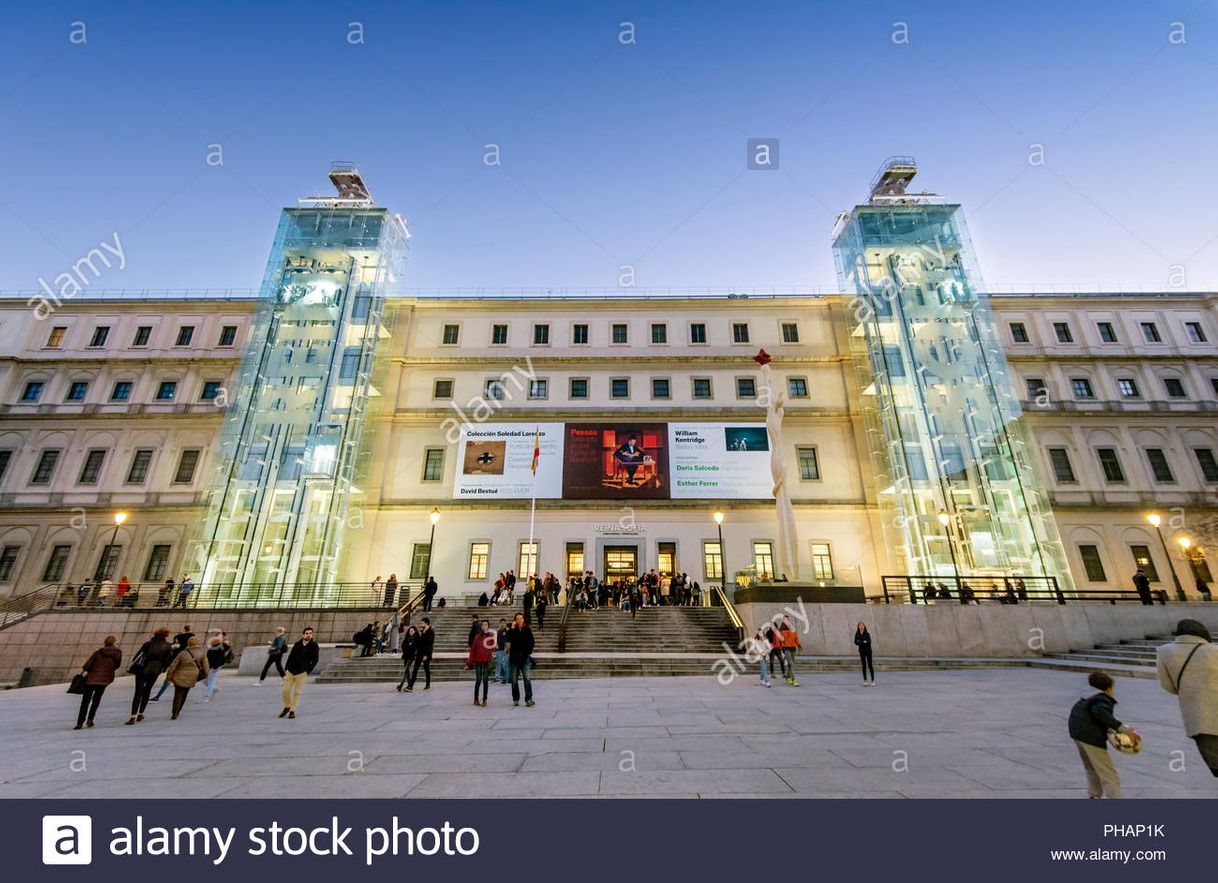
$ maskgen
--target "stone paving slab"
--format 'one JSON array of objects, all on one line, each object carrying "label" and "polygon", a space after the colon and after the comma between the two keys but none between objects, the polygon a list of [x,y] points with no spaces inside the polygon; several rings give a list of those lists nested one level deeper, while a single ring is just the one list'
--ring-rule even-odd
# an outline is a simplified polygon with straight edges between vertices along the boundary
[{"label": "stone paving slab", "polygon": [[[1084,777],[1064,722],[1070,706],[1086,688],[1084,675],[1030,668],[888,672],[877,687],[864,689],[847,673],[808,673],[801,688],[759,688],[751,677],[723,686],[710,676],[538,681],[535,708],[512,707],[507,687],[493,684],[487,709],[471,705],[471,682],[438,683],[430,690],[401,695],[388,684],[308,684],[297,720],[278,719],[279,690],[240,676],[221,677],[222,689],[210,704],[192,699],[178,722],[168,721],[168,702],[153,704],[146,723],[124,726],[132,681],[123,678],[108,690],[95,729],[72,730],[78,700],[58,686],[0,692],[0,798],[79,797],[291,797],[406,798],[475,797],[491,790],[508,797],[949,798],[1085,798]],[[1218,798],[1218,787],[1182,730],[1177,703],[1153,681],[1122,679],[1117,682],[1118,715],[1144,734],[1144,749],[1138,756],[1117,758],[1126,797]]]}]

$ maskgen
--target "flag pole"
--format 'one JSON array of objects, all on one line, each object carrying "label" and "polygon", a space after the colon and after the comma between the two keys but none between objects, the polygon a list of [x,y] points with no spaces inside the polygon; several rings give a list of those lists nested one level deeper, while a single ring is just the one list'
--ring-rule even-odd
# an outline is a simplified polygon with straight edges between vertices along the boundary
[{"label": "flag pole", "polygon": [[529,573],[525,574],[526,585],[535,572],[538,563],[534,551],[535,516],[536,510],[536,475],[540,453],[539,446],[539,423],[535,430],[535,441],[531,467],[532,477],[531,488],[532,492],[529,537],[528,549],[529,559]]}]

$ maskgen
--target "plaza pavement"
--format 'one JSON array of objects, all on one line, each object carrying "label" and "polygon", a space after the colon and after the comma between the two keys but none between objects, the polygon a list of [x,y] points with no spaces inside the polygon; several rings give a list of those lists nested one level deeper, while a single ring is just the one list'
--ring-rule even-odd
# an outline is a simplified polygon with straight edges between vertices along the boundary
[{"label": "plaza pavement", "polygon": [[[109,687],[95,729],[72,730],[79,699],[58,686],[0,692],[0,798],[413,797],[736,797],[1083,798],[1085,794],[1079,759],[1065,732],[1065,713],[1086,686],[1083,674],[1015,669],[881,673],[879,687],[865,689],[847,674],[808,675],[800,688],[760,688],[754,674],[724,687],[710,677],[538,681],[536,708],[512,707],[507,687],[493,685],[488,708],[473,708],[471,683],[444,683],[406,695],[386,685],[307,685],[297,720],[279,719],[279,684],[223,675],[214,702],[203,704],[199,688],[178,722],[169,722],[169,693],[140,726],[124,727],[132,683],[128,677]],[[1182,730],[1176,701],[1151,680],[1117,680],[1118,715],[1145,736],[1141,755],[1117,758],[1126,797],[1218,797],[1218,787]],[[1172,752],[1183,758],[1184,772],[1172,771]]]}]

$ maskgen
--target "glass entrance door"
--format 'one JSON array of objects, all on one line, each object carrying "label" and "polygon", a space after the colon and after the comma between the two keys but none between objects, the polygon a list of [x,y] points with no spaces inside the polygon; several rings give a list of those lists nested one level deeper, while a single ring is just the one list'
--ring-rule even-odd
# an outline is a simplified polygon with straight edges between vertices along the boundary
[{"label": "glass entrance door", "polygon": [[638,549],[634,546],[611,546],[604,549],[604,580],[611,580],[628,577],[636,577],[638,573]]}]

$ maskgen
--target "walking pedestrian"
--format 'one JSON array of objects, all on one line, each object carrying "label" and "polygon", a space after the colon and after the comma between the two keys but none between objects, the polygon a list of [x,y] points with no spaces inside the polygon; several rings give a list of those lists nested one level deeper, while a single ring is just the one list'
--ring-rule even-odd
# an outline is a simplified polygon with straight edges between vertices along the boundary
[{"label": "walking pedestrian", "polygon": [[507,621],[501,618],[496,634],[496,681],[500,684],[508,684],[509,664],[507,649],[507,639],[509,628]]},{"label": "walking pedestrian", "polygon": [[[175,635],[173,643],[175,656],[185,650],[188,645],[189,641],[194,635],[191,624],[184,624],[181,632]],[[152,697],[151,701],[159,701],[161,697],[170,685],[171,681],[166,670],[166,676],[158,692]]]},{"label": "walking pedestrian", "polygon": [[759,663],[760,685],[767,688],[772,687],[768,663],[770,659],[771,651],[770,642],[766,635],[766,629],[763,627],[758,629],[751,641],[752,650]]},{"label": "walking pedestrian", "polygon": [[312,627],[306,627],[302,632],[301,638],[293,644],[287,658],[282,695],[284,706],[278,717],[295,719],[298,705],[308,676],[316,666],[319,660],[319,648],[314,639],[314,631]]},{"label": "walking pedestrian", "polygon": [[784,615],[778,627],[778,631],[787,665],[785,679],[788,686],[799,687],[800,685],[795,675],[795,655],[797,650],[801,648],[801,643],[797,631],[792,627],[788,616]]},{"label": "walking pedestrian", "polygon": [[[490,673],[489,666],[495,652],[497,644],[496,634],[491,630],[489,621],[483,620],[480,624],[480,628],[470,647],[468,660],[475,672],[474,697],[474,706],[486,707]],[[479,688],[481,688],[481,700],[479,700]]]},{"label": "walking pedestrian", "polygon": [[208,671],[207,655],[200,651],[200,643],[197,636],[191,635],[187,640],[182,650],[175,655],[166,672],[166,683],[172,683],[174,687],[174,694],[172,702],[171,720],[177,720],[185,704],[190,691],[200,680],[206,678]]},{"label": "walking pedestrian", "polygon": [[184,574],[179,589],[178,601],[176,606],[183,608],[187,607],[190,596],[193,591],[195,586],[193,581],[188,574]]},{"label": "walking pedestrian", "polygon": [[543,588],[537,592],[536,599],[535,610],[537,617],[537,621],[539,630],[543,630],[545,616],[548,605],[547,591]]},{"label": "walking pedestrian", "polygon": [[[853,639],[859,653],[862,670],[864,686],[874,686],[875,678],[873,659],[873,649],[871,636],[864,622],[858,621]],[[868,674],[870,670],[870,681],[868,681]]]},{"label": "walking pedestrian", "polygon": [[1099,692],[1079,699],[1071,709],[1068,724],[1069,736],[1074,740],[1087,777],[1088,794],[1091,799],[1099,799],[1105,796],[1111,799],[1120,798],[1120,776],[1107,750],[1109,730],[1115,730],[1138,738],[1136,732],[1119,721],[1114,715],[1115,700],[1113,679],[1104,672],[1096,671],[1089,675],[1088,684]]},{"label": "walking pedestrian", "polygon": [[173,594],[175,586],[175,582],[172,576],[167,578],[164,583],[158,591],[158,595],[155,607],[165,607],[170,606],[174,599]]},{"label": "walking pedestrian", "polygon": [[768,674],[774,676],[774,661],[778,662],[779,670],[785,682],[787,678],[786,661],[781,639],[771,620],[763,628],[763,634],[769,645]]},{"label": "walking pedestrian", "polygon": [[415,684],[420,666],[424,668],[425,682],[424,690],[430,689],[431,664],[435,641],[435,634],[428,617],[423,617],[421,621],[421,628],[418,636],[414,661],[405,692],[412,692]]},{"label": "walking pedestrian", "polygon": [[430,612],[433,606],[434,598],[438,591],[438,585],[433,575],[429,575],[424,586],[424,598],[422,608],[424,612]]},{"label": "walking pedestrian", "polygon": [[1168,692],[1177,695],[1186,734],[1193,739],[1205,763],[1214,776],[1218,778],[1218,647],[1211,643],[1210,633],[1202,623],[1191,619],[1183,619],[1176,625],[1174,642],[1162,645],[1156,651],[1156,663],[1160,685]]},{"label": "walking pedestrian", "polygon": [[1138,567],[1133,577],[1132,582],[1142,604],[1146,606],[1153,606],[1153,598],[1150,586],[1150,582],[1143,569]]},{"label": "walking pedestrian", "polygon": [[135,599],[127,597],[131,587],[130,583],[127,576],[123,574],[115,591],[115,605],[119,607],[129,606]]},{"label": "walking pedestrian", "polygon": [[208,671],[205,686],[205,702],[209,702],[214,694],[218,689],[218,677],[221,669],[233,661],[232,645],[226,641],[226,633],[221,632],[212,635],[206,652],[208,665]]},{"label": "walking pedestrian", "polygon": [[519,706],[520,694],[519,679],[524,678],[524,695],[526,707],[533,707],[534,705],[530,673],[532,662],[531,655],[535,646],[533,634],[522,613],[516,613],[514,626],[508,635],[508,649],[513,705]]},{"label": "walking pedestrian", "polygon": [[274,665],[280,678],[285,674],[282,659],[287,650],[286,631],[283,627],[277,627],[269,647],[266,661],[256,684],[261,684],[265,679],[270,668]]},{"label": "walking pedestrian", "polygon": [[395,573],[391,573],[385,584],[384,597],[384,602],[385,606],[394,606],[399,585],[399,581]]},{"label": "walking pedestrian", "polygon": [[165,671],[175,652],[173,645],[168,641],[169,629],[162,627],[155,630],[151,638],[139,648],[128,670],[134,675],[134,689],[129,720],[125,723],[130,726],[143,721],[153,686],[157,678]]},{"label": "walking pedestrian", "polygon": [[401,652],[403,667],[402,677],[396,688],[398,692],[402,692],[404,686],[407,682],[411,668],[417,654],[417,650],[419,634],[418,630],[414,625],[408,627],[403,635]]},{"label": "walking pedestrian", "polygon": [[122,660],[122,651],[116,646],[117,638],[111,634],[104,639],[103,646],[92,653],[83,665],[82,670],[86,677],[85,689],[81,696],[78,718],[74,729],[78,730],[85,726],[92,727],[106,687],[114,681],[116,671]]}]

